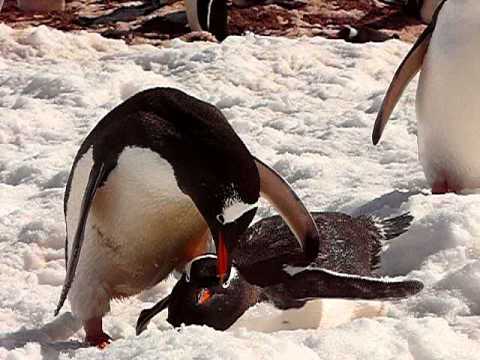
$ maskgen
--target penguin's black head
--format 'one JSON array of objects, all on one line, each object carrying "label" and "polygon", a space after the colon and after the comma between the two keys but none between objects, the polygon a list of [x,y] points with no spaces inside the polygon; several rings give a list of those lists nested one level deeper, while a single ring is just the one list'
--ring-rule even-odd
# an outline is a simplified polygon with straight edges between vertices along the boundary
[{"label": "penguin's black head", "polygon": [[187,268],[185,273],[172,291],[168,307],[168,322],[177,328],[180,324],[191,325],[206,325],[219,330],[226,330],[251,306],[257,302],[255,289],[244,280],[234,266],[227,282],[220,286],[216,280],[216,257],[212,255],[204,255],[193,260]]},{"label": "penguin's black head", "polygon": [[[215,244],[217,256],[217,282],[223,283],[229,277],[232,261],[231,255],[236,248],[244,233],[255,216],[259,195],[259,182],[257,169],[244,166],[245,174],[241,174],[237,171],[243,167],[237,163],[238,168],[234,166],[233,159],[229,159],[227,154],[212,154],[210,171],[205,171],[208,165],[198,172],[198,178],[191,178],[187,181],[200,181],[200,184],[191,184],[192,188],[187,190],[206,221],[208,225]],[[216,163],[215,157],[222,159],[223,163]]]}]

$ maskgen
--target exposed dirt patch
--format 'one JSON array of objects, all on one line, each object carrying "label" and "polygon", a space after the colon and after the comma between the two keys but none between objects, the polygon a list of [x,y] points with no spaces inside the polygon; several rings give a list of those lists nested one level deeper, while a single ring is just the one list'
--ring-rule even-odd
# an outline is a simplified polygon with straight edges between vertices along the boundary
[{"label": "exposed dirt patch", "polygon": [[[231,4],[229,8],[229,34],[239,35],[248,32],[264,35],[295,37],[300,36],[322,36],[336,39],[338,30],[344,25],[357,26],[366,26],[392,34],[398,34],[402,40],[413,41],[425,27],[418,21],[408,17],[400,10],[386,6],[374,0],[248,0],[251,6],[241,8]],[[189,30],[186,20],[183,1],[171,0],[162,0],[155,2],[165,4],[160,7],[152,1],[110,0],[78,0],[67,2],[67,9],[64,13],[30,14],[21,12],[17,9],[15,0],[6,0],[0,16],[0,21],[14,27],[24,27],[40,25],[47,25],[64,31],[85,30],[100,33],[107,37],[122,38],[131,43],[147,43],[160,44],[166,40],[187,34]]]}]

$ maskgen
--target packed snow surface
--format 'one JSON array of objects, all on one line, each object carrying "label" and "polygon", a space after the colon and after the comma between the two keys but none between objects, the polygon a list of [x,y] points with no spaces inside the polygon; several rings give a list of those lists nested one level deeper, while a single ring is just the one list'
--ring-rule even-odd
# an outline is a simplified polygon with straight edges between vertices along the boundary
[{"label": "packed snow surface", "polygon": [[[290,39],[249,36],[228,38],[223,44],[173,42],[169,48],[133,47],[91,34],[67,34],[42,27],[17,31],[0,24],[0,359],[159,359],[345,359],[396,360],[479,359],[480,346],[480,195],[431,195],[417,159],[416,125],[414,105],[416,81],[409,87],[389,123],[380,146],[371,145],[370,135],[375,116],[394,70],[410,47],[396,40],[381,44],[354,45],[320,38]],[[195,326],[173,330],[165,320],[165,314],[159,315],[141,337],[135,337],[134,324],[141,308],[149,307],[167,293],[173,283],[173,278],[135,297],[113,304],[111,314],[105,318],[105,330],[116,340],[104,351],[82,345],[83,334],[65,306],[63,315],[54,320],[53,314],[64,277],[64,242],[63,193],[73,158],[83,137],[111,109],[140,90],[157,86],[173,86],[218,106],[252,152],[285,176],[310,209],[391,216],[409,211],[416,217],[410,231],[391,242],[383,257],[383,275],[402,275],[423,280],[427,288],[411,299],[389,303],[385,316],[354,319],[335,327],[259,332],[240,327],[226,332]],[[259,323],[270,311],[264,305],[251,309]],[[263,202],[258,217],[274,213]],[[331,319],[342,315],[342,308],[332,309]]]}]

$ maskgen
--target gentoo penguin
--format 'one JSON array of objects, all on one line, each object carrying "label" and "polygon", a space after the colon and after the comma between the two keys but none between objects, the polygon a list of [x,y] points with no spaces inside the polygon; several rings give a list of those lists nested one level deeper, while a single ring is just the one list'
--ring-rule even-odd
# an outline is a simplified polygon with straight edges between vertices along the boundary
[{"label": "gentoo penguin", "polygon": [[234,270],[231,271],[230,279],[221,287],[215,279],[215,255],[205,255],[197,258],[187,266],[183,275],[174,287],[170,295],[151,308],[142,311],[137,322],[137,335],[145,330],[149,321],[159,312],[168,307],[168,321],[175,326],[195,324],[211,326],[218,330],[226,330],[250,307],[259,302],[266,301],[283,310],[303,308],[309,301],[321,298],[372,299],[389,299],[406,297],[415,294],[423,288],[423,284],[417,280],[396,281],[375,277],[375,271],[380,264],[382,247],[389,240],[398,236],[407,230],[413,218],[407,214],[394,218],[381,220],[363,216],[355,218],[339,213],[313,213],[324,246],[314,262],[307,266],[296,266],[301,252],[295,246],[295,238],[277,215],[258,222],[247,230],[240,245],[233,253]]},{"label": "gentoo penguin", "polygon": [[371,28],[367,27],[358,27],[344,26],[337,32],[337,37],[343,39],[348,42],[355,43],[380,42],[382,42],[393,39],[399,39],[398,34],[388,34],[384,32]]},{"label": "gentoo penguin", "polygon": [[66,251],[67,275],[56,312],[57,315],[68,294],[73,314],[83,322],[88,343],[102,347],[108,343],[109,337],[102,331],[102,317],[108,312],[110,299],[128,297],[155,285],[175,269],[181,269],[193,258],[205,252],[213,236],[217,254],[216,269],[220,283],[228,278],[232,262],[231,255],[255,214],[260,193],[276,207],[291,227],[304,251],[306,261],[312,261],[318,252],[319,238],[315,223],[295,193],[279,175],[259,160],[253,157],[219,110],[178,90],[167,88],[155,88],[138,93],[108,113],[87,136],[76,155],[67,184],[64,205],[67,232]]},{"label": "gentoo penguin", "polygon": [[223,41],[228,35],[228,17],[227,0],[185,0],[185,5],[188,21],[191,31],[206,31],[212,33],[219,41]]},{"label": "gentoo penguin", "polygon": [[374,126],[372,138],[374,144],[378,143],[387,122],[404,89],[419,70],[421,70],[416,97],[416,106],[418,125],[418,147],[419,157],[428,182],[432,189],[432,193],[459,192],[469,189],[480,187],[480,159],[477,155],[478,144],[480,104],[479,86],[480,82],[480,69],[477,58],[480,48],[480,2],[473,0],[446,0],[439,5],[432,21],[421,35],[396,72],[383,101]]},{"label": "gentoo penguin", "polygon": [[382,2],[391,5],[398,5],[402,6],[405,12],[409,15],[417,18],[421,20],[426,24],[430,23],[433,17],[435,11],[437,7],[443,0],[379,0]]}]

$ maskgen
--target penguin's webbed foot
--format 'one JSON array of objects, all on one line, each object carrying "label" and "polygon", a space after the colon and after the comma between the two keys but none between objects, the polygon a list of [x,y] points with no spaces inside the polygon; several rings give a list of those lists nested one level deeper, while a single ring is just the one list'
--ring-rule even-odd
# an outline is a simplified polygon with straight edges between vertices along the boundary
[{"label": "penguin's webbed foot", "polygon": [[85,342],[91,346],[95,346],[100,349],[104,349],[112,340],[110,336],[103,331],[102,326],[102,318],[94,318],[88,320],[84,322],[84,327],[86,334]]},{"label": "penguin's webbed foot", "polygon": [[90,346],[94,346],[100,349],[104,349],[105,348],[110,344],[112,339],[111,338],[108,334],[104,333],[100,334],[102,335],[92,336],[93,337],[88,336],[86,337],[86,341]]},{"label": "penguin's webbed foot", "polygon": [[448,192],[448,186],[445,181],[440,181],[442,182],[434,182],[432,185],[432,194],[436,195],[437,194],[444,194]]},{"label": "penguin's webbed foot", "polygon": [[213,42],[218,43],[218,41],[215,37],[214,35],[209,32],[205,31],[194,31],[187,34],[183,36],[182,35],[182,39],[187,42],[202,41]]}]

